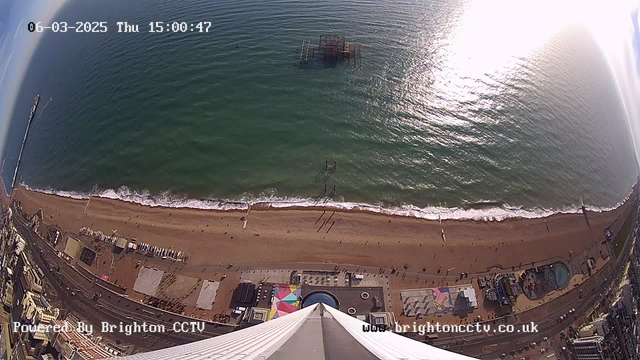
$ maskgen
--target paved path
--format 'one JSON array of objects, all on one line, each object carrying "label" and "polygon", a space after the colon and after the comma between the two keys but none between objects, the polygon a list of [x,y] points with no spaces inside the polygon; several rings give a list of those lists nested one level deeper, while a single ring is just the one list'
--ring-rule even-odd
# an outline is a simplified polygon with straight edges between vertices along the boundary
[{"label": "paved path", "polygon": [[[281,263],[244,265],[240,264],[234,264],[215,266],[194,266],[185,264],[167,259],[163,259],[156,257],[150,257],[137,253],[133,253],[126,256],[132,256],[139,260],[146,261],[147,265],[152,264],[165,267],[176,268],[180,271],[207,274],[222,272],[239,272],[253,270],[277,270],[281,269],[286,270],[315,270],[332,271],[336,270],[349,272],[400,276],[412,279],[440,281],[454,281],[459,280],[459,273],[455,275],[436,275],[399,269],[395,270],[387,268],[349,264],[325,263]],[[540,262],[536,262],[534,267],[531,263],[520,267],[516,267],[516,270],[525,270],[561,261],[566,262],[565,258],[559,257],[552,257]],[[500,273],[512,272],[512,269],[505,269],[493,268],[492,271],[470,273],[464,280],[470,280],[477,277]],[[455,270],[450,270],[452,274],[456,271]]]}]

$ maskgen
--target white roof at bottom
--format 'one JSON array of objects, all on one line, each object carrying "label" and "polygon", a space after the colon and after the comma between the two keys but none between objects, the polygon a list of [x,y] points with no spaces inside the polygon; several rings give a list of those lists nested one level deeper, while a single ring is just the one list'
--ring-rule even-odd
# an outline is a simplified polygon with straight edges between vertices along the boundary
[{"label": "white roof at bottom", "polygon": [[[329,306],[316,304],[309,307],[264,323],[223,335],[204,340],[160,350],[116,358],[134,360],[160,360],[167,359],[176,360],[219,359],[232,360],[249,359],[266,360],[293,336],[314,311],[321,305],[350,336],[378,359],[401,360],[469,360],[473,358],[434,347],[391,332],[363,332],[363,326],[368,324]],[[305,354],[301,353],[292,354],[296,359],[305,358]],[[331,347],[331,343],[325,343],[324,347]]]},{"label": "white roof at bottom", "polygon": [[119,360],[123,359],[138,360],[171,360],[222,359],[226,360],[255,359],[266,359],[289,339],[304,322],[309,315],[317,308],[317,304],[312,306],[261,324],[208,339],[169,348],[117,358]]},{"label": "white roof at bottom", "polygon": [[472,360],[474,358],[452,352],[419,342],[394,333],[390,331],[382,332],[362,332],[363,326],[368,324],[336,309],[326,306],[325,309],[344,327],[346,331],[368,350],[380,359],[425,360]]}]

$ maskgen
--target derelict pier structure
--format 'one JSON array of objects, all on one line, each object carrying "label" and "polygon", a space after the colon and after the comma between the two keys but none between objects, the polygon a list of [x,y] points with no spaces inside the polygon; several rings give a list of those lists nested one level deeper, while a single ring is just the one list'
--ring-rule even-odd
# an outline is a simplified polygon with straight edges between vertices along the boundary
[{"label": "derelict pier structure", "polygon": [[317,59],[327,62],[349,61],[354,65],[359,65],[361,58],[361,44],[346,42],[344,35],[334,35],[322,34],[320,38],[317,46],[306,40],[303,41],[301,48],[299,60],[300,65],[308,64]]}]

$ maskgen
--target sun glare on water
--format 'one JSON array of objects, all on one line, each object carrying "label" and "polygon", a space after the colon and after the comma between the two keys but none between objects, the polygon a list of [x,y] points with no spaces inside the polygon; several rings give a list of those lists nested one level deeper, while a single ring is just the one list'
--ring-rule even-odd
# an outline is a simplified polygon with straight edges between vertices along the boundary
[{"label": "sun glare on water", "polygon": [[451,60],[462,68],[471,72],[489,72],[503,67],[508,64],[513,57],[524,57],[529,56],[543,45],[551,37],[567,27],[581,25],[593,33],[594,37],[603,38],[614,35],[618,29],[615,19],[622,6],[622,2],[593,0],[589,1],[565,0],[518,1],[502,0],[474,1],[470,2],[461,19],[451,42]]},{"label": "sun glare on water", "polygon": [[[538,52],[543,50],[546,43],[555,35],[570,27],[580,26],[589,31],[604,53],[620,28],[619,17],[624,6],[622,2],[592,0],[588,1],[562,0],[515,1],[511,0],[472,0],[466,3],[460,16],[453,22],[451,31],[446,38],[440,41],[436,55],[441,66],[427,74],[418,74],[416,70],[405,79],[409,95],[443,108],[450,108],[454,104],[449,100],[454,99],[458,102],[470,102],[479,101],[481,93],[491,91],[485,82],[498,81],[508,77],[516,69],[521,60],[537,56]],[[455,119],[433,121],[456,122]],[[441,94],[435,97],[426,94]],[[418,64],[420,60],[416,59],[414,63]],[[484,84],[476,79],[483,79]]]}]

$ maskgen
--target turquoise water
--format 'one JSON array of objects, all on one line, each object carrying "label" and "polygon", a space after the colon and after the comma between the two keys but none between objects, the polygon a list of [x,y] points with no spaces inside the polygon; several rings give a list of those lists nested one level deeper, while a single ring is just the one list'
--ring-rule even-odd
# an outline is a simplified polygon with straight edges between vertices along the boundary
[{"label": "turquoise water", "polygon": [[[19,180],[32,187],[83,197],[95,187],[105,196],[127,198],[140,202],[215,207],[222,201],[285,201],[310,204],[327,189],[338,189],[329,203],[369,204],[430,213],[486,201],[492,209],[461,212],[472,217],[485,212],[541,214],[542,210],[567,209],[583,200],[588,206],[608,208],[617,204],[629,193],[637,172],[626,116],[604,58],[585,28],[569,27],[529,51],[522,50],[526,38],[504,39],[494,33],[474,38],[473,13],[478,1],[316,1],[160,1],[156,0],[93,2],[70,0],[58,15],[56,21],[109,21],[109,31],[104,34],[47,33],[35,54],[20,94],[5,151],[7,169],[13,169],[33,96],[40,92],[42,99],[23,157]],[[304,69],[296,65],[302,39],[316,43],[322,33],[344,34],[347,40],[363,44],[361,65],[323,64]],[[161,34],[146,32],[149,21],[212,21],[209,33]],[[117,34],[115,21],[140,23],[141,34]],[[337,161],[337,170],[329,176],[317,177],[327,162]],[[4,182],[10,183],[10,171],[3,172]]]}]

